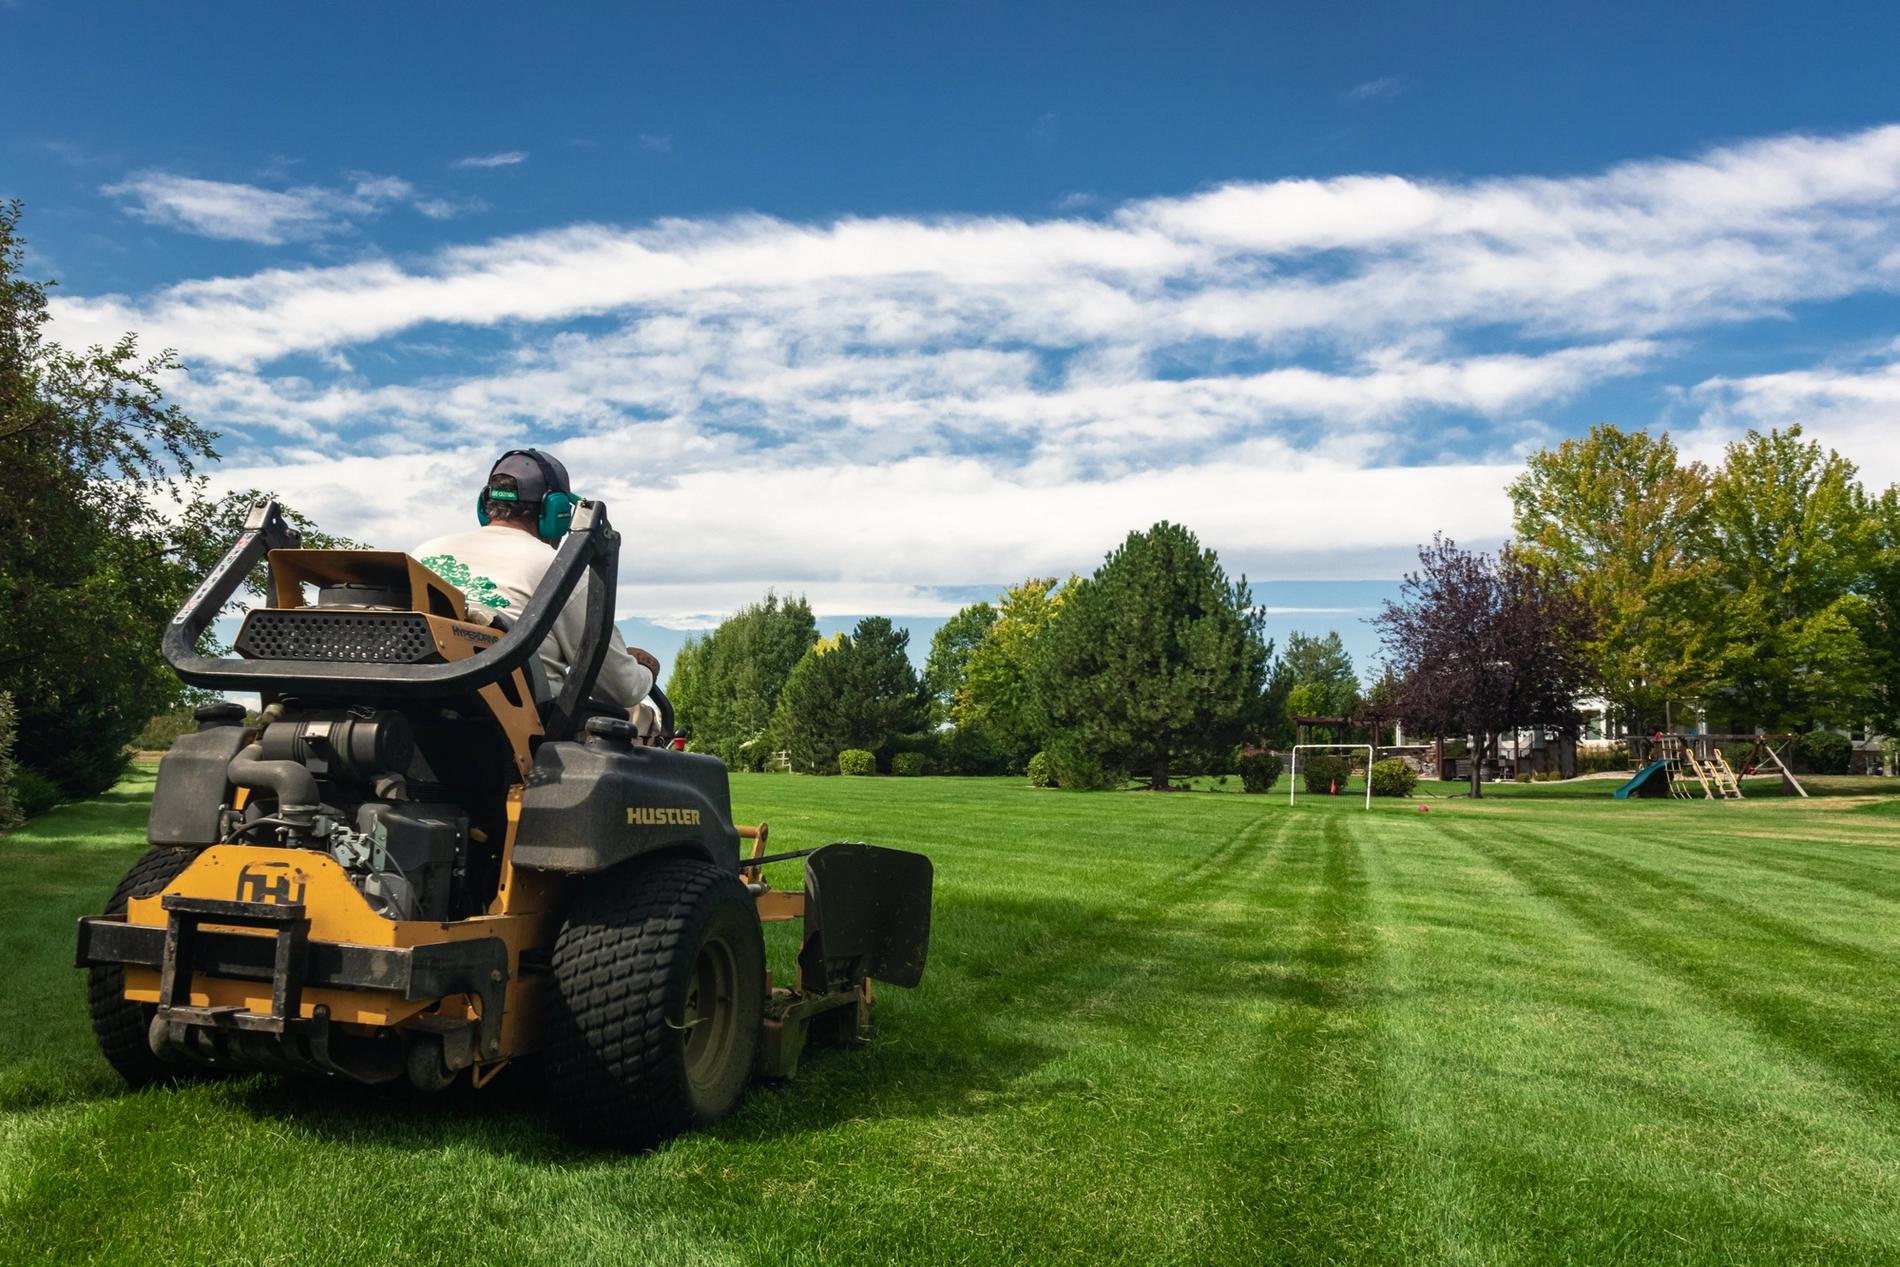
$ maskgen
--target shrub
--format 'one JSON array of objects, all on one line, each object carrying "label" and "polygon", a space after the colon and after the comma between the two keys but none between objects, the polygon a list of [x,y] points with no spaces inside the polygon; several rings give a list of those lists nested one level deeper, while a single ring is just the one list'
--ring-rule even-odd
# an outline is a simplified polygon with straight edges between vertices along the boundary
[{"label": "shrub", "polygon": [[131,740],[130,746],[136,750],[168,751],[180,735],[194,731],[197,725],[192,707],[183,707],[158,714],[148,720],[143,728]]},{"label": "shrub", "polygon": [[15,798],[15,769],[12,759],[12,753],[15,728],[15,714],[10,693],[0,692],[0,834],[19,824],[21,817]]},{"label": "shrub", "polygon": [[1072,744],[1061,744],[1047,753],[1055,785],[1067,790],[1086,791],[1106,790],[1118,787],[1127,781],[1125,772],[1108,768],[1096,753]]},{"label": "shrub", "polygon": [[1816,730],[1800,735],[1794,746],[1810,773],[1824,775],[1847,774],[1852,756],[1852,743],[1847,737],[1836,732]]},{"label": "shrub", "polygon": [[14,773],[12,792],[19,816],[23,819],[31,819],[53,808],[67,799],[60,786],[39,772],[30,768],[18,767]]},{"label": "shrub", "polygon": [[1242,779],[1244,791],[1248,793],[1265,793],[1271,790],[1283,770],[1283,762],[1279,755],[1267,750],[1250,748],[1243,751],[1238,762],[1239,772]]},{"label": "shrub", "polygon": [[1524,771],[1514,775],[1513,782],[1520,784],[1528,784],[1533,781],[1533,777],[1530,772]]},{"label": "shrub", "polygon": [[1030,759],[1027,766],[1027,777],[1031,787],[1048,788],[1054,786],[1054,774],[1051,761],[1047,753],[1038,751]]},{"label": "shrub", "polygon": [[1299,772],[1308,793],[1326,793],[1335,782],[1343,788],[1351,773],[1351,762],[1349,758],[1341,755],[1321,753],[1300,758]]},{"label": "shrub", "polygon": [[983,730],[969,727],[953,727],[939,733],[930,765],[937,774],[984,776],[1003,775],[1011,772],[1009,758]]},{"label": "shrub", "polygon": [[861,749],[844,749],[838,755],[839,772],[843,775],[872,775],[876,773],[876,759],[872,752]]},{"label": "shrub", "polygon": [[923,775],[925,767],[925,755],[919,752],[898,752],[891,757],[891,774],[898,776],[914,777]]},{"label": "shrub", "polygon": [[1417,772],[1404,760],[1397,758],[1390,758],[1376,762],[1370,768],[1371,792],[1377,796],[1404,797],[1411,794],[1418,782]]},{"label": "shrub", "polygon": [[1801,756],[1801,763],[1814,775],[1844,775],[1854,759],[1854,746],[1845,735],[1831,729],[1812,729],[1794,741],[1794,746]]},{"label": "shrub", "polygon": [[1627,744],[1618,743],[1613,748],[1582,750],[1577,755],[1576,770],[1580,774],[1628,770],[1632,768]]}]

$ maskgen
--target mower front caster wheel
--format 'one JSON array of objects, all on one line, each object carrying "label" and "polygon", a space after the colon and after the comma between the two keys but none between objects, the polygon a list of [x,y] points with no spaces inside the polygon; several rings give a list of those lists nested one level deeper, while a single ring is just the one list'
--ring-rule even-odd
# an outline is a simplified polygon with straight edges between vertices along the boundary
[{"label": "mower front caster wheel", "polygon": [[754,901],[732,872],[707,862],[669,859],[646,865],[631,865],[591,879],[560,933],[552,959],[556,992],[548,1067],[554,1109],[573,1133],[593,1143],[642,1149],[722,1118],[739,1103],[752,1073],[761,1036],[765,989],[764,945]]}]

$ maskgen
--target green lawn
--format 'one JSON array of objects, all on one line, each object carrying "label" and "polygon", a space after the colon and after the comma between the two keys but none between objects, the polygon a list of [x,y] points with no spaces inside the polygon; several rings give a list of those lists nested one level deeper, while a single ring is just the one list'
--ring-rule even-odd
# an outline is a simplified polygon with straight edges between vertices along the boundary
[{"label": "green lawn", "polygon": [[542,1116],[527,1069],[437,1099],[254,1077],[128,1096],[93,1052],[70,948],[72,918],[95,908],[139,848],[147,773],[99,802],[57,810],[0,845],[0,1261],[677,1263],[1860,1262],[1900,1258],[1900,801],[1861,795],[1735,803],[1612,802],[1613,782],[1502,788],[1484,801],[1377,802],[1370,815],[1349,797],[1116,794],[1037,792],[1009,781],[738,777],[739,812],[772,821],[774,846],[856,837],[929,852],[937,862],[938,906],[931,968],[921,989],[880,993],[880,1034],[866,1051],[816,1055],[793,1085],[760,1088],[723,1127],[644,1156],[595,1155],[568,1146]]}]

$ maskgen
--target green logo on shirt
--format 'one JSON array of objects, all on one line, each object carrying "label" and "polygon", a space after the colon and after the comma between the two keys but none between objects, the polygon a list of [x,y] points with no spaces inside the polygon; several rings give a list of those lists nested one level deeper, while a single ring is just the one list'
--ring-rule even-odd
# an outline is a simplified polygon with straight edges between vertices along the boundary
[{"label": "green logo on shirt", "polygon": [[492,578],[473,574],[468,566],[450,554],[440,554],[421,559],[422,564],[459,589],[470,602],[495,610],[509,609],[512,603],[500,592]]}]

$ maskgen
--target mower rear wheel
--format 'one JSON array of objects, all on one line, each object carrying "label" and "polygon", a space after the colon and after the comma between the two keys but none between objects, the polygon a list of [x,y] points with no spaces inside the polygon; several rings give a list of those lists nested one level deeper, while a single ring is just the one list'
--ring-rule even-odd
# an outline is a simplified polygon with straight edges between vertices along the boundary
[{"label": "mower rear wheel", "polygon": [[[167,1062],[152,1053],[148,1037],[156,1007],[126,1000],[123,967],[117,963],[92,966],[89,970],[89,1009],[92,1026],[103,1056],[130,1086],[137,1087],[187,1076],[194,1071],[191,1067]],[[149,897],[161,891],[197,857],[196,849],[152,847],[133,864],[115,889],[103,913],[122,916],[131,897]]]},{"label": "mower rear wheel", "polygon": [[552,961],[556,991],[547,1064],[555,1109],[574,1133],[595,1143],[641,1149],[717,1120],[736,1107],[751,1076],[761,1038],[765,989],[763,941],[755,903],[732,871],[703,861],[669,859],[620,869],[591,881],[561,930]]}]

